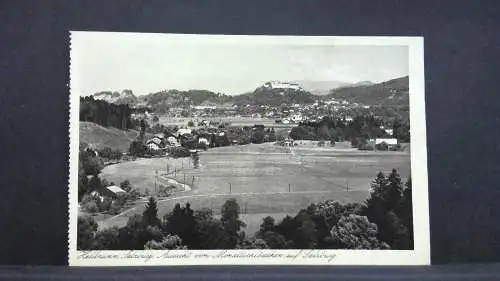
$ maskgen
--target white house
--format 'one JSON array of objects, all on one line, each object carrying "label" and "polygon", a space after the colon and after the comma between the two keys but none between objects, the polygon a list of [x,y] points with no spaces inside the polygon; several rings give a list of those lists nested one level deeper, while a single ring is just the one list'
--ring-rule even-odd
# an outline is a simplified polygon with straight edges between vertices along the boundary
[{"label": "white house", "polygon": [[202,144],[200,143],[202,143],[208,146],[210,143],[208,139],[203,137],[201,137],[198,139],[198,143]]},{"label": "white house", "polygon": [[375,145],[380,144],[385,142],[388,145],[396,145],[398,144],[398,140],[395,138],[378,138],[373,141],[375,141]]},{"label": "white house", "polygon": [[170,146],[177,146],[175,147],[181,146],[178,141],[174,136],[171,136],[167,138],[167,142],[168,142]]},{"label": "white house", "polygon": [[389,149],[393,148],[398,145],[398,140],[395,138],[377,138],[375,139],[370,139],[369,143],[374,146],[379,145],[383,143],[387,144],[387,145]]},{"label": "white house", "polygon": [[160,150],[160,149],[159,145],[153,142],[151,142],[147,144],[147,146],[150,150],[154,150],[155,151]]},{"label": "white house", "polygon": [[386,129],[384,130],[388,135],[392,136],[393,134],[393,129]]},{"label": "white house", "polygon": [[179,135],[191,134],[192,133],[192,129],[184,128],[182,128],[178,130],[177,133]]}]

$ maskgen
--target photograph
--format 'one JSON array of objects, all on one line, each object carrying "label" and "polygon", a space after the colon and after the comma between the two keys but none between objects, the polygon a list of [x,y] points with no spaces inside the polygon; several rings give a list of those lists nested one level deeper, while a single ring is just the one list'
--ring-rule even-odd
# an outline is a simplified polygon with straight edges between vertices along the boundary
[{"label": "photograph", "polygon": [[102,266],[256,264],[299,265],[427,265],[430,259],[423,37],[394,37],[219,35],[71,31],[70,36],[69,205],[69,264],[77,266]]}]

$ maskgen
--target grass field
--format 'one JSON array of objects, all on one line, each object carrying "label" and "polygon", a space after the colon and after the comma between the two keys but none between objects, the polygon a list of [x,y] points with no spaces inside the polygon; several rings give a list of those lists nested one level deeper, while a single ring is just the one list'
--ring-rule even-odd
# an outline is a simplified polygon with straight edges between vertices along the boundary
[{"label": "grass field", "polygon": [[107,147],[124,152],[128,151],[130,144],[138,135],[138,131],[132,130],[128,130],[126,131],[111,127],[104,127],[94,123],[90,122],[80,122],[79,127],[79,131],[80,143],[85,143],[89,144],[98,149],[101,149]]},{"label": "grass field", "polygon": [[[338,143],[335,148],[326,147],[322,148],[317,147],[314,142],[300,142],[297,147],[289,148],[266,144],[223,147],[201,152],[199,167],[194,168],[191,159],[175,159],[163,158],[141,159],[105,167],[101,176],[116,183],[128,179],[134,187],[143,191],[147,188],[154,192],[155,176],[155,169],[165,174],[167,165],[170,171],[177,170],[177,174],[168,175],[180,182],[185,182],[191,186],[190,190],[159,201],[159,212],[160,217],[171,211],[176,203],[190,203],[194,209],[210,208],[217,214],[225,200],[236,197],[240,205],[243,218],[248,220],[247,234],[252,234],[257,230],[261,219],[268,215],[282,217],[287,214],[294,215],[307,205],[329,199],[345,202],[360,202],[368,197],[370,184],[379,171],[389,172],[395,167],[404,179],[410,175],[410,158],[407,152],[381,152],[359,151],[350,148],[348,144]],[[101,227],[125,224],[128,217],[136,213],[142,213],[145,203],[140,201],[135,208],[115,217],[103,218],[100,223]]]}]

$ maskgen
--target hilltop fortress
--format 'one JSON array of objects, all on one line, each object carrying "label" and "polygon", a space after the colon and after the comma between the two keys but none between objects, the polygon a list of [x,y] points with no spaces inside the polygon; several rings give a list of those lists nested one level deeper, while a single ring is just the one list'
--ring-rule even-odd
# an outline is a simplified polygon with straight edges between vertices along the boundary
[{"label": "hilltop fortress", "polygon": [[287,89],[302,90],[302,88],[299,84],[295,83],[286,82],[276,81],[271,81],[264,83],[264,87],[268,88],[279,89]]}]

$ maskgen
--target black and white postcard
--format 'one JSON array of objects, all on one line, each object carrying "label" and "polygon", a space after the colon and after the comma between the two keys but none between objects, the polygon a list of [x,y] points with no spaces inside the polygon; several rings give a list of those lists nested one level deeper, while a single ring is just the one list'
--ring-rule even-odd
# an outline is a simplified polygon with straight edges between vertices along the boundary
[{"label": "black and white postcard", "polygon": [[423,41],[422,37],[345,37],[202,35],[97,32],[71,32],[70,70],[69,265],[75,266],[213,265],[426,265],[430,263]]}]

